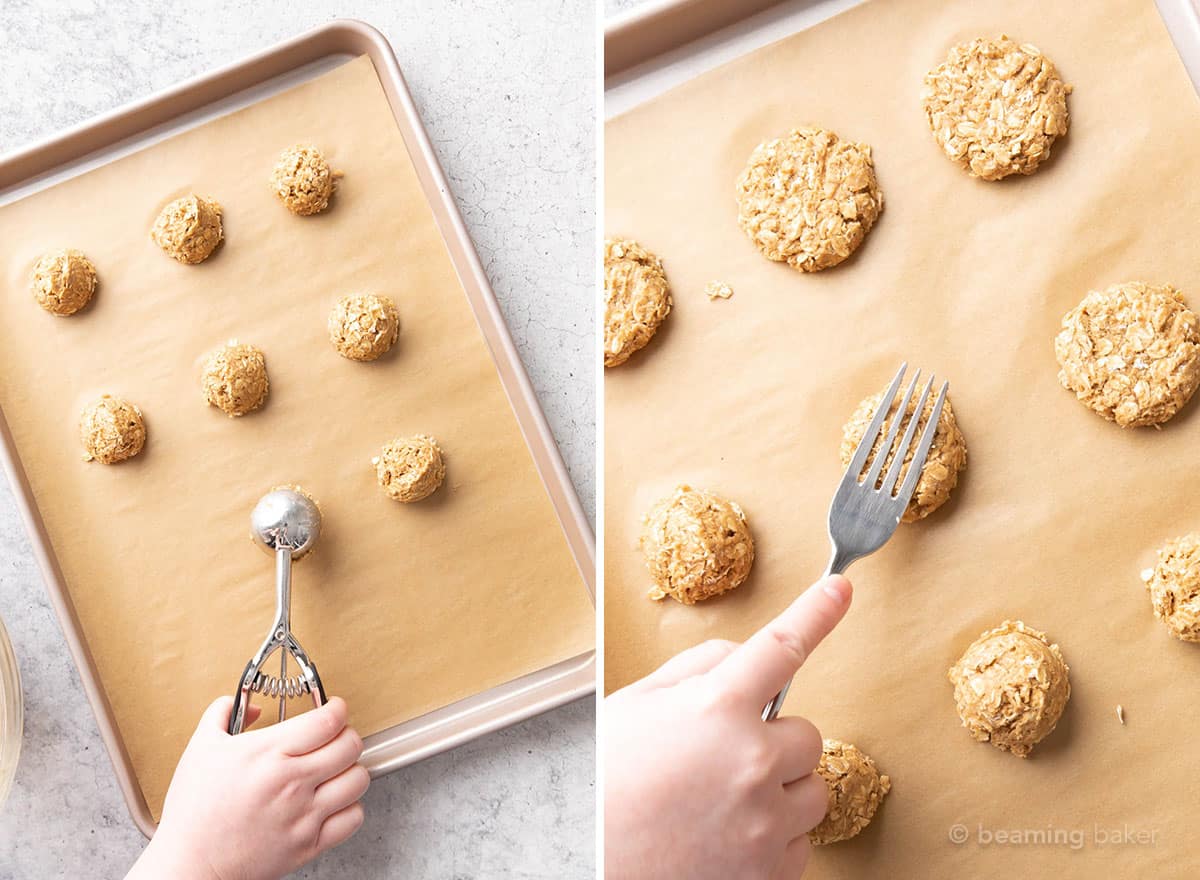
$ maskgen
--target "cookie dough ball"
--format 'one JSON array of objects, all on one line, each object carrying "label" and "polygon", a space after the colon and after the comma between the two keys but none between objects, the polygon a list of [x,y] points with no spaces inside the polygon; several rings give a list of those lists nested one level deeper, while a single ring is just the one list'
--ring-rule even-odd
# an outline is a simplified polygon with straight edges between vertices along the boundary
[{"label": "cookie dough ball", "polygon": [[283,151],[272,171],[271,188],[279,199],[292,213],[305,216],[320,213],[328,207],[340,173],[333,171],[322,153],[313,146],[297,145]]},{"label": "cookie dough ball", "polygon": [[1044,634],[1018,621],[1005,621],[1000,626],[981,635],[947,673],[953,684],[956,707],[963,724],[973,738],[1025,758],[1035,745],[1053,731],[1068,701],[1070,694],[1069,670],[1056,643],[1052,645]]},{"label": "cookie dough ball", "polygon": [[202,388],[206,401],[232,417],[244,415],[261,407],[267,398],[269,387],[265,358],[262,351],[249,344],[240,344],[235,339],[207,354],[202,370]]},{"label": "cookie dough ball", "polygon": [[137,406],[120,398],[104,395],[84,409],[80,421],[80,436],[85,451],[84,461],[95,460],[105,464],[113,464],[130,458],[142,451],[146,438],[146,430],[142,414]]},{"label": "cookie dough ball", "polygon": [[[901,518],[903,522],[914,522],[927,516],[947,501],[967,463],[967,450],[964,438],[958,426],[948,395],[943,406],[932,444],[912,497]],[[882,391],[863,400],[843,428],[840,456],[843,466],[848,466],[882,399]],[[917,446],[916,441],[932,413],[936,398],[932,392],[926,402],[914,441],[908,448],[898,484],[903,482]],[[867,461],[867,467],[871,464],[897,414],[902,394],[898,394],[872,452]],[[908,403],[905,418],[910,418],[916,407],[919,395],[915,391]],[[891,464],[890,458],[880,471],[885,475]]]},{"label": "cookie dough ball", "polygon": [[445,477],[445,466],[442,452],[436,440],[428,435],[417,435],[410,437],[396,439],[383,447],[380,455],[372,459],[379,483],[393,499],[407,504],[425,499],[440,487]]},{"label": "cookie dough ball", "polygon": [[874,761],[854,745],[826,738],[816,772],[823,778],[830,790],[826,816],[808,835],[813,845],[823,845],[847,840],[857,835],[868,825],[891,787],[890,777],[880,774]]},{"label": "cookie dough ball", "polygon": [[1072,87],[1064,84],[1053,63],[1031,44],[1019,44],[1004,35],[997,39],[980,38],[954,46],[943,63],[926,75],[922,99],[932,133],[945,155],[974,177],[994,181],[1015,173],[1030,175],[1050,157],[1052,144],[1068,130],[1067,96]]},{"label": "cookie dough ball", "polygon": [[785,262],[803,272],[816,272],[840,264],[860,246],[882,210],[884,197],[877,184],[870,145],[841,140],[836,133],[813,126],[795,129],[783,138],[762,143],[752,153],[746,167],[737,180],[738,224],[767,259]]},{"label": "cookie dough ball", "polygon": [[606,240],[604,254],[605,284],[605,340],[604,363],[607,368],[619,365],[649,342],[671,310],[672,300],[670,289],[660,259],[633,240]]},{"label": "cookie dough ball", "polygon": [[1200,534],[1193,533],[1168,541],[1158,552],[1158,561],[1155,567],[1143,574],[1155,614],[1173,636],[1183,641],[1200,642]]},{"label": "cookie dough ball", "polygon": [[35,264],[32,275],[32,290],[39,305],[49,313],[59,316],[70,316],[89,304],[97,285],[97,272],[91,261],[78,250],[66,249],[45,254]]},{"label": "cookie dough ball", "polygon": [[743,510],[735,503],[708,492],[681,485],[669,496],[658,502],[645,517],[640,545],[654,583],[649,595],[651,599],[660,600],[669,596],[688,606],[736,588],[746,580],[754,560],[754,544]]},{"label": "cookie dough ball", "polygon": [[209,257],[222,239],[222,208],[217,202],[193,194],[172,201],[161,211],[152,229],[152,238],[167,255],[183,264],[198,264]]},{"label": "cookie dough ball", "polygon": [[355,294],[341,297],[333,306],[328,319],[328,331],[330,339],[340,354],[349,359],[359,361],[373,361],[387,353],[397,340],[400,328],[398,310],[394,302],[387,297],[374,294]]},{"label": "cookie dough ball", "polygon": [[1181,292],[1168,285],[1155,286],[1141,282],[1127,282],[1087,294],[1078,306],[1063,318],[1062,329],[1055,339],[1055,353],[1060,366],[1059,381],[1089,408],[1123,427],[1153,425],[1166,422],[1187,403],[1200,383],[1200,320],[1185,304]]}]

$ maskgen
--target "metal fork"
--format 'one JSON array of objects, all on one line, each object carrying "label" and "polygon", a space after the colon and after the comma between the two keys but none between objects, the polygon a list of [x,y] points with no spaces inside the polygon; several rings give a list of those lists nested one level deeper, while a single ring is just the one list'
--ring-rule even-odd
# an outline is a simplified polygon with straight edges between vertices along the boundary
[{"label": "metal fork", "polygon": [[[948,382],[943,382],[903,482],[897,491],[893,492],[934,383],[931,375],[910,418],[906,418],[909,403],[918,384],[920,371],[915,372],[884,440],[865,477],[860,478],[904,377],[908,363],[902,363],[876,411],[836,491],[829,511],[828,528],[833,553],[822,577],[843,573],[851,563],[878,550],[894,533],[913,494],[932,443],[948,389]],[[790,687],[790,680],[765,707],[762,714],[763,721],[771,721],[778,715]],[[879,477],[890,453],[891,463],[880,484]],[[908,422],[899,444],[896,440],[902,423]]]}]

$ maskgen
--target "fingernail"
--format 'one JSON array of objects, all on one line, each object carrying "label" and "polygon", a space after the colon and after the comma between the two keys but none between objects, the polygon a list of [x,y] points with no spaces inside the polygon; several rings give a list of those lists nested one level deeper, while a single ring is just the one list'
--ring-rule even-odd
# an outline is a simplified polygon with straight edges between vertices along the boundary
[{"label": "fingernail", "polygon": [[851,591],[851,586],[848,580],[840,575],[834,575],[825,579],[822,583],[822,588],[825,593],[840,604],[846,603],[849,599]]}]

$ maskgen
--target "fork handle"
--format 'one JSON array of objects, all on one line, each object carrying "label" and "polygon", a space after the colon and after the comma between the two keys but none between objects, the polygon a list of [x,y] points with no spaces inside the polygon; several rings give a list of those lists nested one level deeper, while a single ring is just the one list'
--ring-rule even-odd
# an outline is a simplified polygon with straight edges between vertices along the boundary
[{"label": "fork handle", "polygon": [[[774,720],[780,712],[793,680],[789,679],[772,700],[767,703],[762,712],[762,720],[766,722]],[[842,574],[849,566],[853,559],[842,556],[835,547],[828,564],[821,579],[837,574]]]}]

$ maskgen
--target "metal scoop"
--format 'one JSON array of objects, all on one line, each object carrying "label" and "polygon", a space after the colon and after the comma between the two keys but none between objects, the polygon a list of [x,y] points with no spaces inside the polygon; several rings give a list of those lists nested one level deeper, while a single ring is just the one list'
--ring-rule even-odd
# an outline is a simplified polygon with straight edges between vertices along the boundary
[{"label": "metal scoop", "polygon": [[[319,538],[322,515],[313,500],[295,489],[281,488],[270,492],[258,502],[251,514],[251,532],[255,541],[275,556],[276,588],[276,610],[271,632],[246,667],[235,695],[228,733],[236,735],[242,731],[251,692],[279,699],[278,719],[285,720],[287,699],[307,693],[312,695],[314,706],[321,706],[327,698],[315,665],[293,635],[290,628],[290,602],[292,562],[308,553]],[[277,649],[280,654],[280,673],[277,677],[264,672],[265,662]],[[288,677],[288,659],[290,654],[299,669],[299,674]]]}]

